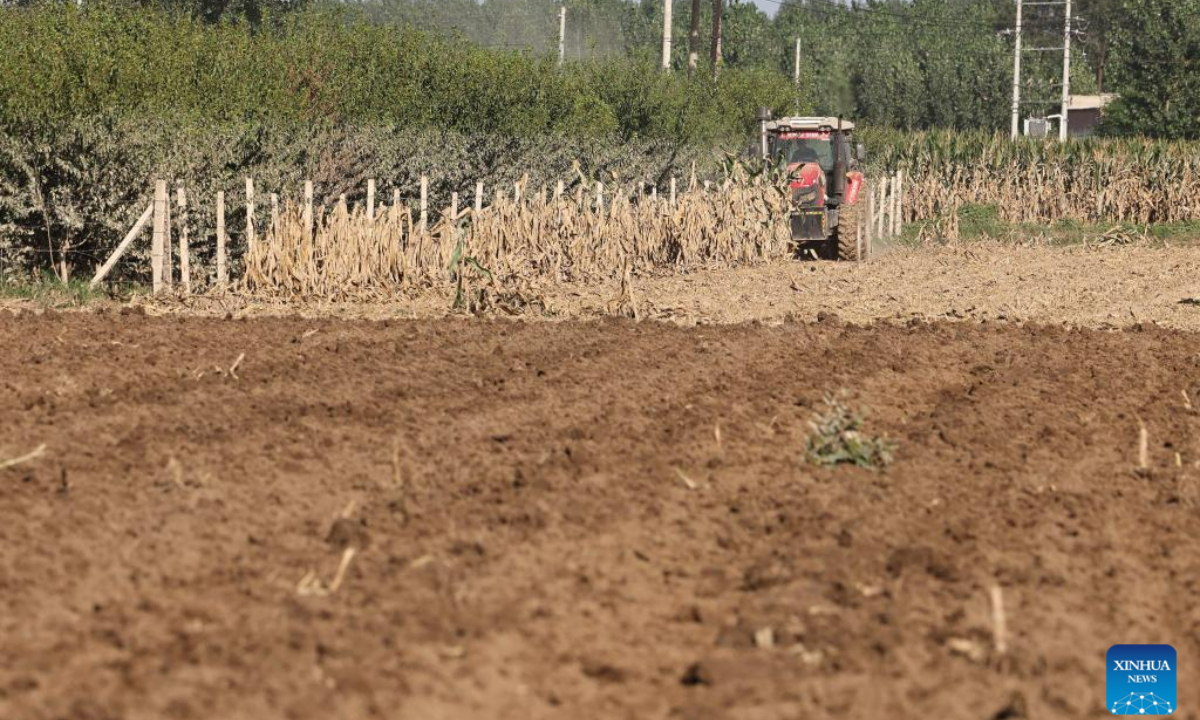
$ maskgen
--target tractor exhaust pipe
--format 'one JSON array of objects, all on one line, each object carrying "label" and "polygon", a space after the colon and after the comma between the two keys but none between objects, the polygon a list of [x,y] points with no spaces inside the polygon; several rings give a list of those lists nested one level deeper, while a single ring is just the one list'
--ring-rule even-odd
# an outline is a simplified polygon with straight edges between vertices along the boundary
[{"label": "tractor exhaust pipe", "polygon": [[840,204],[845,195],[847,176],[847,162],[842,151],[843,129],[842,123],[843,119],[839,115],[837,129],[833,138],[833,164],[829,186],[831,204]]},{"label": "tractor exhaust pipe", "polygon": [[771,109],[765,106],[759,108],[756,117],[759,123],[760,131],[760,150],[761,156],[764,161],[769,161],[769,152],[767,124],[774,118]]}]

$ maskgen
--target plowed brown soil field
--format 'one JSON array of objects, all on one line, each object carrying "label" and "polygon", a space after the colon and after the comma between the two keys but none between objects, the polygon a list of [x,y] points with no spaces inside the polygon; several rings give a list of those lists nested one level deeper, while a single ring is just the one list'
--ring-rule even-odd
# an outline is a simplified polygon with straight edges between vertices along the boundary
[{"label": "plowed brown soil field", "polygon": [[[1105,650],[1114,643],[1172,643],[1179,652],[1179,716],[1199,716],[1200,613],[1200,335],[1146,326],[1119,331],[992,323],[843,326],[836,322],[696,327],[629,321],[522,323],[494,320],[348,321],[293,319],[150,318],[113,312],[51,316],[0,311],[0,466],[45,444],[42,454],[0,470],[0,718],[133,719],[582,718],[1047,718],[1104,716]],[[868,429],[898,441],[895,463],[883,471],[803,464],[807,422],[829,394],[868,412]]]},{"label": "plowed brown soil field", "polygon": [[[947,247],[898,247],[866,263],[822,263],[780,262],[757,266],[713,268],[694,272],[639,275],[632,281],[634,300],[642,317],[686,325],[813,320],[821,313],[834,313],[853,323],[953,320],[1060,323],[1101,328],[1121,328],[1146,322],[1181,330],[1200,330],[1200,251],[1195,247],[1174,247],[1139,244],[1120,246],[1052,246],[983,242]],[[346,319],[441,318],[450,312],[454,289],[442,287],[397,300],[385,298],[358,298],[354,302],[286,301],[221,296],[151,305],[152,312],[244,316],[334,316]],[[605,283],[541,283],[533,290],[551,318],[594,318],[609,315],[621,293],[618,280]]]}]

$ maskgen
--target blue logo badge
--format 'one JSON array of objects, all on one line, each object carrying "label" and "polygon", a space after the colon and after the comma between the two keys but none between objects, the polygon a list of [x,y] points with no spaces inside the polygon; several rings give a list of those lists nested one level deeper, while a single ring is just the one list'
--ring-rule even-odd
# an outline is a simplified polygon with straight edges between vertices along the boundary
[{"label": "blue logo badge", "polygon": [[1114,645],[1108,651],[1106,659],[1107,667],[1107,706],[1111,713],[1117,715],[1169,715],[1175,713],[1177,697],[1177,653],[1171,645]]}]

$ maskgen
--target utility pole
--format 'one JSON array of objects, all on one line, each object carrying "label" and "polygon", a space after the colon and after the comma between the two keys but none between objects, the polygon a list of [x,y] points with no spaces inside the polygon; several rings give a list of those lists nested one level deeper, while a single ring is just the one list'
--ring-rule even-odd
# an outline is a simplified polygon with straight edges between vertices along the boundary
[{"label": "utility pole", "polygon": [[701,0],[692,0],[692,5],[690,23],[688,68],[689,76],[693,75],[697,69],[700,44],[700,30]]},{"label": "utility pole", "polygon": [[1061,117],[1059,128],[1059,140],[1064,143],[1068,140],[1069,120],[1070,90],[1071,39],[1072,31],[1072,0],[1066,0],[1065,4],[1064,43]]},{"label": "utility pole", "polygon": [[795,41],[794,66],[794,84],[799,85],[800,83],[800,71],[801,49],[801,38],[798,36]]},{"label": "utility pole", "polygon": [[1011,118],[1011,138],[1015,141],[1019,135],[1021,62],[1022,48],[1022,22],[1023,0],[1017,0],[1016,15],[1013,80]]},{"label": "utility pole", "polygon": [[672,27],[673,0],[664,0],[664,22],[663,35],[662,66],[664,70],[669,72],[671,67],[672,35],[673,25]]},{"label": "utility pole", "polygon": [[722,28],[723,0],[713,0],[713,5],[714,9],[713,16],[712,32],[711,55],[713,79],[715,80],[719,72],[719,67],[722,54],[721,41],[722,43]]},{"label": "utility pole", "polygon": [[565,42],[567,8],[565,4],[560,8],[559,19],[559,66],[563,65],[565,61],[566,41]]}]

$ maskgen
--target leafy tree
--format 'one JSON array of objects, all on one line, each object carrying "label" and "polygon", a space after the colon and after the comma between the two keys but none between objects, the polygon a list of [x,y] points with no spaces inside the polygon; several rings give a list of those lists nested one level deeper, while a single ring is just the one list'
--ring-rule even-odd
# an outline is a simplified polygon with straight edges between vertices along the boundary
[{"label": "leafy tree", "polygon": [[925,74],[910,39],[906,33],[881,36],[872,52],[861,60],[855,79],[857,102],[856,116],[868,118],[876,123],[898,128],[910,129],[919,127],[924,123],[930,105],[925,84]]},{"label": "leafy tree", "polygon": [[1077,25],[1081,33],[1078,39],[1085,65],[1093,73],[1095,92],[1107,92],[1108,69],[1112,39],[1123,17],[1122,0],[1079,0],[1076,13]]},{"label": "leafy tree", "polygon": [[[618,73],[579,92],[549,113],[585,115],[598,124],[642,136],[647,131],[643,119],[625,118],[602,98],[613,97],[628,108],[626,78],[616,68],[638,67],[641,99],[650,104],[663,100],[656,93],[670,84],[671,93],[696,92],[686,100],[663,102],[660,111],[690,114],[670,121],[656,115],[659,125],[694,128],[698,114],[708,117],[707,87],[660,83],[657,78],[664,2],[674,2],[674,71],[685,74],[692,0],[363,0],[350,6],[326,0],[88,0],[87,6],[139,7],[221,26],[229,47],[197,41],[206,53],[200,67],[178,66],[179,93],[194,97],[196,88],[222,86],[239,102],[249,102],[251,86],[280,106],[299,104],[337,120],[382,115],[401,121],[435,122],[436,101],[417,111],[416,99],[434,83],[478,84],[474,103],[453,103],[450,109],[514,121],[518,115],[541,127],[549,122],[546,110],[524,115],[523,92],[553,98],[559,82],[578,82],[579,72],[555,73],[559,9],[567,7],[567,61],[597,63],[593,73]],[[725,0],[722,64],[732,70],[759,70],[774,74],[777,88],[789,87],[788,110],[842,114],[866,123],[903,128],[1003,129],[1008,123],[1012,60],[1013,0],[784,0],[773,19],[750,0]],[[1178,104],[1190,81],[1187,38],[1197,0],[1077,0],[1078,31],[1072,87],[1077,94],[1101,91],[1173,93],[1169,107],[1155,108],[1186,124],[1190,106]],[[90,39],[98,58],[75,62],[66,29],[75,22],[65,4],[42,1],[61,12],[60,19],[17,41],[25,52],[56,59],[46,68],[31,68],[12,52],[0,59],[0,67],[20,67],[57,83],[53,98],[39,99],[33,85],[15,86],[0,105],[22,103],[87,107],[91,97],[109,87],[115,104],[136,105],[153,84],[146,76],[161,55],[147,56],[144,71],[128,65],[114,75],[113,62],[139,54],[134,40],[110,54],[104,36]],[[1023,115],[1057,112],[1062,60],[1053,53],[1028,53],[1023,65]],[[261,55],[262,70],[238,69],[251,34],[289,35],[298,28],[326,48],[294,50],[309,63],[289,67]],[[1025,13],[1029,44],[1055,44],[1061,29],[1061,8],[1031,6]],[[713,0],[700,1],[701,66],[707,66]],[[488,65],[512,74],[517,89],[498,90],[486,79]],[[1118,108],[1111,130],[1152,131],[1161,123],[1137,125]],[[799,87],[790,86],[795,38],[803,42]],[[145,28],[149,40],[171,44],[170,34],[153,22]],[[534,82],[517,69],[531,63],[548,75]],[[434,32],[440,39],[427,45],[407,28]],[[354,25],[354,38],[336,36],[330,25]],[[311,19],[317,15],[339,18],[318,27]],[[215,106],[231,105],[230,98],[208,96]],[[505,51],[512,56],[478,54],[481,48]],[[115,88],[124,82],[129,94],[118,98]],[[736,108],[738,118],[748,117],[753,108]],[[483,108],[483,98],[493,98],[500,106]],[[132,15],[116,23],[145,23]],[[283,72],[286,82],[269,75]]]},{"label": "leafy tree", "polygon": [[1200,139],[1200,0],[1124,0],[1122,18],[1112,37],[1112,69],[1113,85],[1121,97],[1107,110],[1105,128],[1110,133],[1128,133],[1177,139]]},{"label": "leafy tree", "polygon": [[725,9],[723,20],[722,60],[727,67],[753,67],[760,68],[777,67],[779,38],[773,30],[770,18],[755,5],[748,2],[732,2]]}]

